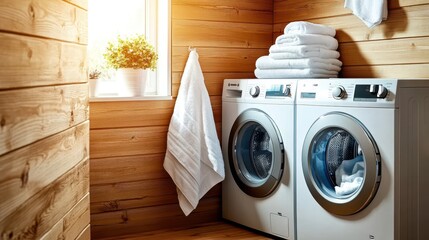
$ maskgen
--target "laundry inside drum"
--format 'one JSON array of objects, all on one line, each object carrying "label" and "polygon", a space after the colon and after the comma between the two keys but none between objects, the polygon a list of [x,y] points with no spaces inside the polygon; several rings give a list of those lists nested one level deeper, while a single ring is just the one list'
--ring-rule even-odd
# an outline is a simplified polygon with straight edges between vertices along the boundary
[{"label": "laundry inside drum", "polygon": [[357,141],[350,133],[339,128],[328,140],[326,148],[326,159],[327,169],[330,179],[334,186],[335,193],[340,196],[344,196],[352,194],[358,190],[363,182],[365,167],[361,150]]},{"label": "laundry inside drum", "polygon": [[272,158],[272,153],[271,140],[269,135],[266,130],[262,127],[258,126],[255,129],[252,135],[251,142],[251,161],[253,164],[256,173],[258,177],[263,179],[267,178],[270,174],[273,159]]},{"label": "laundry inside drum", "polygon": [[361,149],[357,141],[352,134],[341,128],[329,128],[320,133],[314,142],[312,162],[313,168],[313,174],[320,189],[329,195],[342,198],[343,197],[348,196],[358,191],[362,185],[365,173],[365,164]]}]

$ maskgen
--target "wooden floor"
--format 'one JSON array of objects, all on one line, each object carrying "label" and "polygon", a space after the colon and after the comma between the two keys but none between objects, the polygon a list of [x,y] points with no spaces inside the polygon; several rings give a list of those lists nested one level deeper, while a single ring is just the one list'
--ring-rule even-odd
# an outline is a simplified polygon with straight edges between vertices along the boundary
[{"label": "wooden floor", "polygon": [[163,239],[185,240],[200,240],[223,239],[237,239],[256,240],[260,240],[273,239],[259,233],[240,226],[238,225],[226,222],[214,222],[201,225],[186,229],[180,229],[174,230],[149,232],[140,234],[124,236],[120,237],[108,238],[112,240],[157,240]]}]

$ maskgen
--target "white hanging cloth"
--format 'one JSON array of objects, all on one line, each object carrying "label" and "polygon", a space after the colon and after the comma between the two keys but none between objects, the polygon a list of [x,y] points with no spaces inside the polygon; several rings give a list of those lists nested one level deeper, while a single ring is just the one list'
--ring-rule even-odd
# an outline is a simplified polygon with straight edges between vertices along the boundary
[{"label": "white hanging cloth", "polygon": [[387,0],[345,0],[344,7],[352,10],[353,14],[359,18],[370,28],[380,24],[382,21],[387,19],[388,11]]},{"label": "white hanging cloth", "polygon": [[169,127],[167,139],[167,149],[164,161],[164,167],[176,185],[179,203],[181,208],[185,215],[189,215],[197,206],[200,199],[215,185],[224,179],[225,175],[223,158],[214,120],[210,99],[204,83],[204,77],[198,59],[198,55],[195,49],[190,52],[181,81],[180,87]]}]

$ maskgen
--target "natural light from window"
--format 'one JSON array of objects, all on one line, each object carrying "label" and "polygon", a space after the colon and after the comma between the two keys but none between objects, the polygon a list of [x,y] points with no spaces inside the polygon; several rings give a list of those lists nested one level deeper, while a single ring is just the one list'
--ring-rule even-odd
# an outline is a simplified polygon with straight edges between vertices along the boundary
[{"label": "natural light from window", "polygon": [[167,96],[171,95],[170,56],[169,6],[170,6],[169,0],[88,0],[88,59],[90,84],[92,97],[100,98],[107,97],[122,97],[118,89],[121,89],[121,81],[116,70],[107,66],[104,55],[109,41],[115,40],[118,36],[123,37],[133,36],[137,34],[143,34],[148,42],[154,47],[158,57],[157,66],[155,71],[148,71],[145,92],[140,95],[144,96]]}]

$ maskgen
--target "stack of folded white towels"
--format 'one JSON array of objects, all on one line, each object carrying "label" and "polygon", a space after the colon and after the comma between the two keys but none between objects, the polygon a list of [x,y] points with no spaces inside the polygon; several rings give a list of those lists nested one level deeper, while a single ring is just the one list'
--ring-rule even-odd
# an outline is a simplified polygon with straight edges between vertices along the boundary
[{"label": "stack of folded white towels", "polygon": [[334,78],[338,76],[338,72],[341,70],[342,62],[337,59],[341,56],[337,50],[338,46],[338,42],[334,37],[336,33],[335,29],[328,26],[301,21],[289,23],[284,30],[284,34],[277,37],[275,44],[270,47],[268,56],[262,56],[256,62],[255,77],[260,78]]}]

